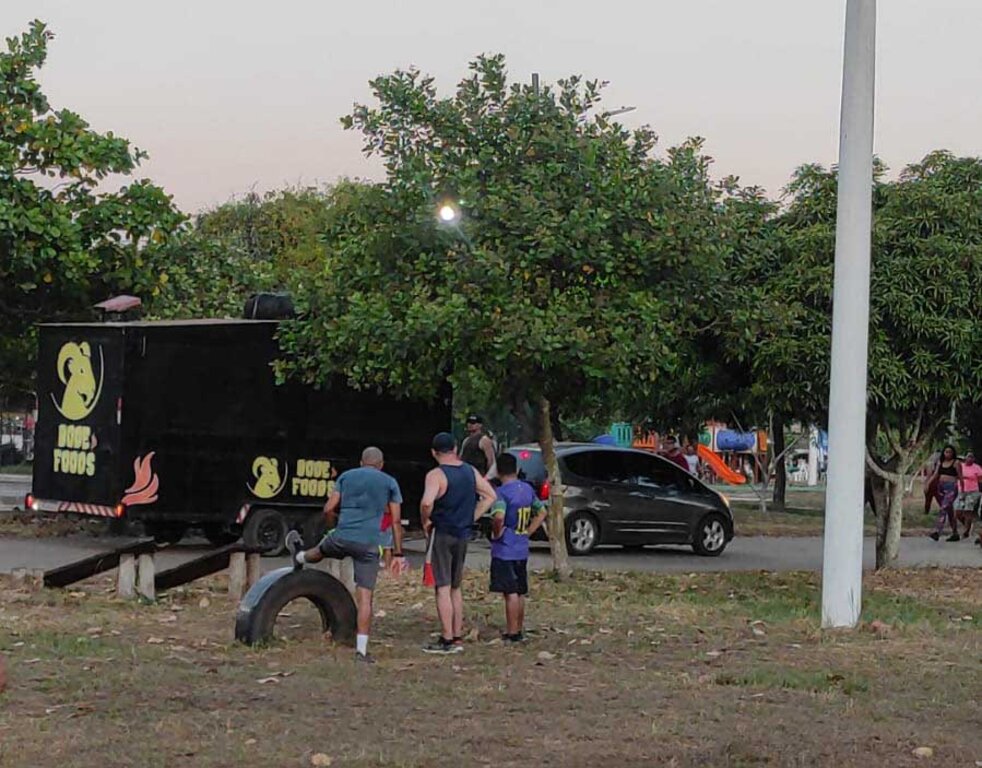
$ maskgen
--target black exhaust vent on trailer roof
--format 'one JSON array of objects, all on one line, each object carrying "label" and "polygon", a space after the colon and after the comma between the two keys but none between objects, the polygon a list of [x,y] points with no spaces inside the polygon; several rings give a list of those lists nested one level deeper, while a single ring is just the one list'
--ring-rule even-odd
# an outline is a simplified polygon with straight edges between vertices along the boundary
[{"label": "black exhaust vent on trailer roof", "polygon": [[269,320],[275,320],[291,318],[295,316],[294,306],[290,295],[286,293],[258,293],[249,297],[245,304],[244,313],[244,319]]}]

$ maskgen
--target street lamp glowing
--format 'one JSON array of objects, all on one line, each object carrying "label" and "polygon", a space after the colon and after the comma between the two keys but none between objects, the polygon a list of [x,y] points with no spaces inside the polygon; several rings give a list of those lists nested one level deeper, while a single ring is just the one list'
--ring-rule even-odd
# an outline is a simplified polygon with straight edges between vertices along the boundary
[{"label": "street lamp glowing", "polygon": [[438,217],[441,222],[445,224],[451,224],[456,222],[459,218],[459,210],[453,205],[449,203],[442,204],[438,210]]}]

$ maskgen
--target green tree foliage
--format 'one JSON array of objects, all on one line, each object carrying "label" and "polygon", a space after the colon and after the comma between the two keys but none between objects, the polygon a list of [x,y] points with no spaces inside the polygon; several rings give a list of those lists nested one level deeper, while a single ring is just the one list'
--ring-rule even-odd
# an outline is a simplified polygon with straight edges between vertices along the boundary
[{"label": "green tree foliage", "polygon": [[146,155],[122,138],[93,131],[84,119],[67,109],[53,110],[36,79],[37,73],[45,61],[51,34],[42,22],[34,21],[26,33],[6,40],[6,51],[0,54],[0,311],[0,390],[12,392],[30,389],[36,343],[33,328],[35,322],[84,318],[88,307],[114,293],[129,290],[135,283],[153,283],[140,252],[148,242],[164,242],[183,220],[164,191],[145,180],[136,180],[112,192],[100,191],[100,184],[116,175],[130,175]]},{"label": "green tree foliage", "polygon": [[285,290],[294,281],[303,286],[303,276],[322,267],[324,249],[322,233],[331,229],[339,216],[348,216],[353,209],[350,201],[357,200],[367,187],[361,182],[342,181],[329,188],[289,188],[260,195],[252,193],[199,214],[165,243],[148,247],[142,256],[154,269],[167,274],[167,285],[149,284],[141,287],[149,298],[148,311],[154,317],[212,317],[239,316],[246,298],[255,292]]},{"label": "green tree foliage", "polygon": [[[896,181],[885,181],[879,165],[875,182],[868,397],[868,460],[878,524],[877,565],[882,567],[895,561],[901,529],[901,501],[905,477],[921,461],[945,428],[953,401],[977,405],[982,399],[982,368],[979,364],[982,312],[982,160],[937,152],[906,168]],[[798,403],[815,412],[826,407],[830,365],[831,310],[837,188],[835,173],[817,166],[800,168],[789,188],[791,202],[780,218],[783,248],[775,264],[762,259],[760,290],[769,294],[783,309],[774,322],[757,329],[751,365],[758,385],[777,389],[790,405]]]},{"label": "green tree foliage", "polygon": [[[339,371],[355,386],[379,386],[407,394],[430,395],[446,375],[472,392],[493,391],[521,417],[528,402],[536,405],[534,430],[554,471],[549,412],[570,416],[680,408],[699,359],[689,342],[697,328],[698,310],[718,272],[717,223],[720,191],[711,184],[698,140],[654,157],[655,135],[645,128],[630,133],[600,110],[601,84],[572,77],[542,90],[507,82],[503,57],[479,57],[452,97],[438,97],[433,81],[414,70],[396,72],[371,82],[378,106],[357,106],[343,124],[364,134],[364,153],[381,157],[387,173],[384,185],[363,190],[326,230],[326,263],[299,292],[304,318],[283,330],[280,340],[291,357],[284,372],[323,382]],[[553,499],[553,544],[559,570],[565,569],[560,499]],[[440,226],[435,215],[444,202],[459,207],[462,221],[456,226]]]}]

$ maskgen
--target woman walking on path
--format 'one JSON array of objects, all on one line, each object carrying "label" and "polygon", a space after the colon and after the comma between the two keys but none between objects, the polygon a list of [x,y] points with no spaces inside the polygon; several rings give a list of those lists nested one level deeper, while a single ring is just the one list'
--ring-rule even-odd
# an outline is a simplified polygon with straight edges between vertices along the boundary
[{"label": "woman walking on path", "polygon": [[936,498],[940,507],[938,521],[930,537],[938,542],[947,520],[951,527],[953,533],[945,541],[954,542],[961,540],[958,533],[954,507],[962,477],[962,464],[958,461],[956,452],[953,446],[947,444],[942,452],[930,482],[936,484]]}]

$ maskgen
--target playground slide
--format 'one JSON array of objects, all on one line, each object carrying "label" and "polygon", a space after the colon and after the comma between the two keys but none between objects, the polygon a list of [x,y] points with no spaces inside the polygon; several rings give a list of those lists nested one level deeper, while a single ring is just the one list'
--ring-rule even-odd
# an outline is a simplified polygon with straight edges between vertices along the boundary
[{"label": "playground slide", "polygon": [[732,469],[724,462],[720,456],[702,444],[697,445],[697,454],[715,473],[721,479],[726,483],[738,485],[746,483],[746,477],[742,474]]}]

